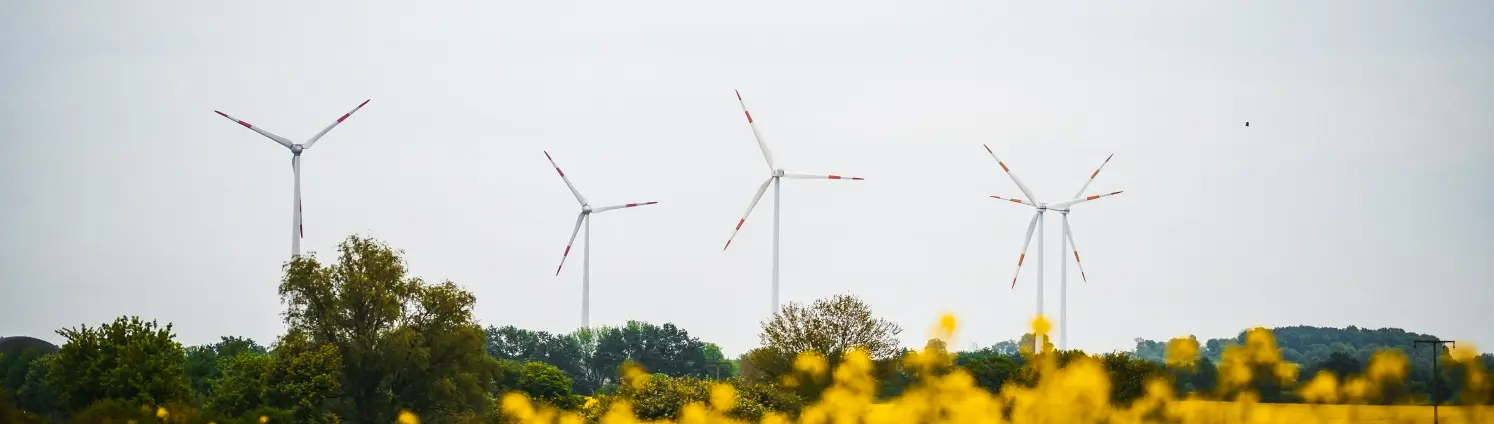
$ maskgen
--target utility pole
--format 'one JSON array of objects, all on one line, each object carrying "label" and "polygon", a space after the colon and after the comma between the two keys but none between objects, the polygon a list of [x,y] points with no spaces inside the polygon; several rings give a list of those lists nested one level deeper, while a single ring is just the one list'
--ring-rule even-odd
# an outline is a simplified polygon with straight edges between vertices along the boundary
[{"label": "utility pole", "polygon": [[1437,371],[1438,353],[1438,348],[1446,344],[1451,344],[1455,346],[1455,341],[1443,340],[1439,339],[1423,340],[1413,340],[1413,349],[1422,344],[1429,344],[1432,348],[1432,356],[1431,354],[1432,368],[1431,384],[1429,387],[1429,399],[1432,403],[1434,414],[1434,424],[1438,424],[1438,409],[1437,390],[1440,377]]}]

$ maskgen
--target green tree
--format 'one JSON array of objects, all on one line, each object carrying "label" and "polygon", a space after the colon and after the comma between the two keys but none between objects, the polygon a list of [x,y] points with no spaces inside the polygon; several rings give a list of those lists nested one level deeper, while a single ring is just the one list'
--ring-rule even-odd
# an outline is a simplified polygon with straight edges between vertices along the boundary
[{"label": "green tree", "polygon": [[1355,374],[1359,374],[1362,370],[1362,366],[1359,360],[1355,359],[1349,352],[1338,351],[1331,354],[1325,359],[1319,362],[1308,372],[1302,375],[1309,376],[1316,375],[1317,371],[1326,370],[1334,373],[1337,377],[1342,378]]},{"label": "green tree", "polygon": [[710,368],[705,356],[705,344],[696,338],[689,336],[688,332],[669,323],[658,325],[637,321],[629,321],[623,326],[601,333],[591,367],[597,370],[607,370],[614,374],[621,365],[628,361],[636,362],[650,372],[674,376],[705,376],[710,374]]},{"label": "green tree", "polygon": [[260,354],[265,354],[267,349],[250,339],[231,336],[221,338],[218,343],[185,348],[185,359],[183,364],[184,374],[189,387],[200,402],[205,402],[211,395],[212,381],[222,376],[221,369],[225,361],[240,353],[249,352]]},{"label": "green tree", "polygon": [[515,389],[526,393],[533,399],[550,404],[562,409],[573,409],[579,406],[579,397],[571,395],[572,381],[560,369],[552,365],[538,362],[529,362],[522,365],[519,371]]},{"label": "green tree", "polygon": [[1110,397],[1112,402],[1121,405],[1127,405],[1144,395],[1146,383],[1154,379],[1167,377],[1166,369],[1160,364],[1128,353],[1118,352],[1100,355],[1099,358],[1105,368],[1110,381],[1111,389]]},{"label": "green tree", "polygon": [[137,404],[160,405],[170,401],[188,401],[189,394],[182,368],[183,348],[174,339],[170,323],[161,328],[155,321],[146,322],[137,317],[123,317],[95,328],[84,326],[59,330],[58,334],[67,339],[46,372],[46,384],[65,411],[79,411],[100,400],[115,399]]},{"label": "green tree", "polygon": [[339,244],[337,262],[323,266],[313,254],[301,256],[288,263],[279,291],[287,309],[284,314],[290,333],[304,338],[305,344],[281,344],[276,350],[290,349],[298,354],[330,347],[341,357],[340,390],[336,412],[347,422],[389,422],[400,409],[408,409],[433,422],[471,413],[480,413],[487,408],[498,362],[485,352],[484,334],[471,315],[475,297],[448,281],[433,285],[408,275],[402,253],[379,241],[354,235]]},{"label": "green tree", "polygon": [[977,385],[993,393],[999,393],[1003,385],[1021,368],[1021,364],[1016,361],[1013,354],[1002,354],[990,349],[973,352],[964,352],[956,356],[956,365],[965,368],[973,377]]},{"label": "green tree", "polygon": [[[891,378],[899,369],[897,361],[904,353],[897,336],[902,332],[901,328],[888,320],[878,318],[873,314],[869,305],[853,295],[838,295],[825,299],[819,299],[808,305],[793,303],[786,305],[768,321],[764,322],[759,336],[762,347],[743,356],[743,375],[757,382],[774,383],[792,372],[793,359],[802,352],[818,352],[826,357],[832,370],[840,364],[845,354],[854,348],[864,349],[877,364],[878,378]],[[810,400],[816,399],[821,391],[828,386],[829,378],[819,381],[802,381],[798,388],[799,395]]]}]

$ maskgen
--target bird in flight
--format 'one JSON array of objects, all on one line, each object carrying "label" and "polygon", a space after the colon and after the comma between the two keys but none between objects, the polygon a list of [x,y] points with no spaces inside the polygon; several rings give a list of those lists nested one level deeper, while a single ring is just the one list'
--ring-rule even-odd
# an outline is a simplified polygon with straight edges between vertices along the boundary
[{"label": "bird in flight", "polygon": [[1248,127],[1250,126],[1250,124],[1247,120],[1247,122],[1245,122],[1245,126]]}]

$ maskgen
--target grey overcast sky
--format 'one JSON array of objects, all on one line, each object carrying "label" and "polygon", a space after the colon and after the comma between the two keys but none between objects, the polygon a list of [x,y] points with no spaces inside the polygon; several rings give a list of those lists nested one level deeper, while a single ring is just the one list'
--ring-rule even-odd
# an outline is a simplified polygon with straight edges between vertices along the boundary
[{"label": "grey overcast sky", "polygon": [[[769,311],[772,197],[765,199],[727,252],[721,248],[758,184],[769,175],[731,90],[740,89],[784,169],[866,177],[866,181],[786,180],[783,189],[782,296],[800,302],[850,291],[905,328],[904,344],[920,346],[940,311],[961,317],[960,349],[1016,338],[1034,313],[1035,246],[1016,289],[1008,287],[1031,209],[987,197],[1021,195],[980,146],[989,143],[1044,201],[1067,197],[1108,154],[1116,155],[1089,191],[1126,193],[1076,207],[1071,219],[1090,281],[1070,278],[1070,346],[1090,350],[1130,349],[1133,337],[1226,337],[1252,325],[1400,327],[1494,347],[1494,282],[1488,277],[1494,200],[1494,1],[1144,1],[1140,2],[870,1],[657,1],[257,2],[13,0],[0,10],[0,335],[28,334],[59,342],[55,329],[133,315],[173,322],[182,343],[201,344],[232,334],[269,342],[283,330],[276,286],[289,250],[292,177],[288,150],[212,113],[218,109],[294,140],[305,139],[365,99],[373,100],[303,156],[305,248],[327,257],[348,234],[370,234],[406,251],[412,273],[430,280],[451,279],[475,293],[480,322],[559,332],[580,326],[580,252],[558,278],[554,273],[578,207],[541,152],[547,149],[594,204],[659,201],[659,205],[600,214],[593,225],[593,323],[672,322],[734,354],[756,346],[758,323]],[[1058,313],[1058,221],[1048,220],[1047,312]]]}]

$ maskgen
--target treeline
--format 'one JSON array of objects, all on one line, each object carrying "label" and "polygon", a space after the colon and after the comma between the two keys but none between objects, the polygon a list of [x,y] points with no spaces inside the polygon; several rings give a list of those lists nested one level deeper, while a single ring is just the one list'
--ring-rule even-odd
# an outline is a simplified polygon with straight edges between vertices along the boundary
[{"label": "treeline", "polygon": [[[81,326],[57,331],[66,341],[55,353],[27,344],[0,353],[0,422],[170,421],[191,423],[336,422],[389,422],[408,410],[427,422],[500,423],[498,402],[505,393],[518,392],[547,405],[579,413],[593,423],[614,404],[626,401],[639,419],[675,418],[689,402],[711,402],[712,384],[726,383],[735,389],[734,417],[755,421],[771,411],[793,416],[805,405],[817,401],[832,381],[805,377],[804,366],[834,370],[853,348],[869,355],[879,398],[893,398],[924,377],[964,370],[977,386],[995,393],[1009,386],[1034,387],[1040,374],[1030,363],[1032,334],[973,351],[950,353],[940,338],[929,339],[920,352],[901,348],[901,327],[876,316],[867,304],[849,294],[788,306],[762,325],[759,347],[733,358],[675,325],[636,322],[559,334],[502,326],[480,327],[471,312],[476,298],[450,281],[433,283],[408,275],[400,252],[372,239],[353,236],[341,243],[334,262],[324,263],[311,254],[287,263],[279,289],[288,330],[269,344],[230,336],[210,345],[182,347],[169,325],[127,316],[96,327]],[[1091,355],[1077,351],[1054,352],[1060,364],[1089,355],[1099,360],[1108,376],[1111,401],[1123,405],[1143,396],[1150,381],[1166,378],[1177,392],[1228,399],[1238,382],[1221,384],[1219,364],[1246,336],[1235,339],[1162,343],[1138,340],[1136,351]],[[1358,336],[1323,336],[1324,329],[1296,327],[1278,330],[1280,359],[1302,363],[1303,369],[1292,368],[1291,382],[1259,377],[1263,401],[1292,401],[1301,387],[1296,380],[1323,370],[1345,377],[1363,371],[1366,349],[1395,346],[1401,339],[1380,334],[1392,330],[1346,331]],[[1458,399],[1462,376],[1446,373],[1446,399]],[[1278,352],[1277,346],[1254,344],[1252,352]],[[817,352],[821,362],[803,360],[804,352]],[[949,358],[931,366],[927,358]]]},{"label": "treeline", "polygon": [[[1397,328],[1366,329],[1354,326],[1342,328],[1303,326],[1270,328],[1282,360],[1300,365],[1299,375],[1304,380],[1326,370],[1340,376],[1364,374],[1374,354],[1388,349],[1402,352],[1409,360],[1409,369],[1405,383],[1407,392],[1431,396],[1438,402],[1444,403],[1456,400],[1465,388],[1458,367],[1452,365],[1446,350],[1439,350],[1439,372],[1434,383],[1431,360],[1434,356],[1431,346],[1413,344],[1414,340],[1435,340],[1437,336],[1410,332]],[[1242,331],[1236,337],[1209,339],[1201,344],[1203,362],[1212,365],[1219,362],[1224,351],[1228,346],[1245,344],[1248,332]],[[1166,342],[1138,338],[1132,354],[1159,363],[1165,360]],[[1494,369],[1494,354],[1481,354],[1479,358],[1488,369]],[[1301,400],[1289,393],[1268,401],[1291,402]]]}]

